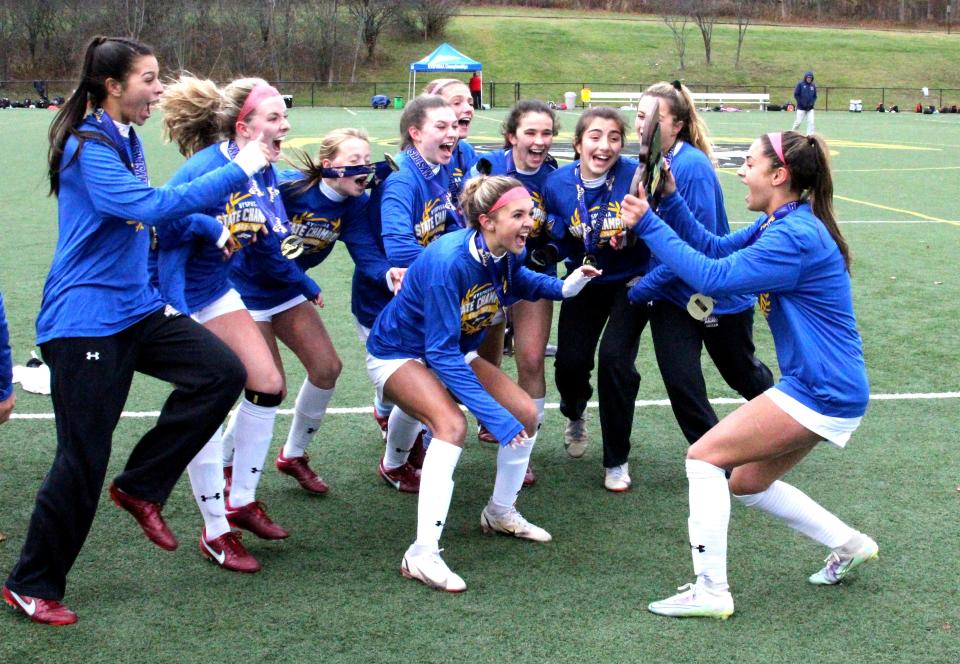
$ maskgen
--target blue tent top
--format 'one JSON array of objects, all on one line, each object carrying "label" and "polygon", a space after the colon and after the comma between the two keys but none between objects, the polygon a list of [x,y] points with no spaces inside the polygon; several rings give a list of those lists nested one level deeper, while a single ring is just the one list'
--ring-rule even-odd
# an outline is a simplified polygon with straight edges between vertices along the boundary
[{"label": "blue tent top", "polygon": [[410,63],[409,68],[411,72],[465,71],[482,71],[481,63],[465,56],[447,43],[443,43],[430,54],[418,61]]}]

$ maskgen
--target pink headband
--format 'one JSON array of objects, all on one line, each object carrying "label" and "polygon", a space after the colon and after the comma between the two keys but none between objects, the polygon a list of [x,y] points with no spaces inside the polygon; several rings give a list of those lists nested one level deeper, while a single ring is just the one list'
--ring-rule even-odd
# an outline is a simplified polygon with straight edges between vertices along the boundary
[{"label": "pink headband", "polygon": [[786,166],[786,162],[784,156],[782,144],[782,132],[774,132],[772,133],[768,133],[767,136],[773,148],[775,153],[785,168]]},{"label": "pink headband", "polygon": [[495,203],[491,207],[487,213],[489,215],[498,209],[512,202],[525,198],[531,198],[530,194],[523,185],[512,188],[499,197]]},{"label": "pink headband", "polygon": [[277,89],[265,83],[256,83],[246,98],[237,119],[238,123],[245,120],[257,107],[263,101],[268,98],[281,96]]}]

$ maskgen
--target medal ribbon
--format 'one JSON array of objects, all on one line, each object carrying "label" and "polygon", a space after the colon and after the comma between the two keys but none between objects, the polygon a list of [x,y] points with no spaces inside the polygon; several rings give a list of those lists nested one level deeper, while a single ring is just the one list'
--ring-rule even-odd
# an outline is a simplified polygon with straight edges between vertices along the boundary
[{"label": "medal ribbon", "polygon": [[436,175],[433,170],[414,147],[409,147],[404,152],[427,183],[432,196],[440,199],[447,211],[449,216],[453,219],[457,226],[461,228],[465,226],[461,216],[457,210],[453,201],[451,190],[444,190],[436,180]]},{"label": "medal ribbon", "polygon": [[477,230],[474,236],[474,243],[480,258],[481,262],[487,270],[501,306],[506,306],[505,297],[507,292],[512,290],[512,281],[511,277],[513,256],[508,252],[506,256],[500,260],[506,262],[506,279],[507,285],[505,291],[504,284],[504,280],[497,263],[494,258],[488,247],[481,231]]},{"label": "medal ribbon", "polygon": [[101,129],[107,136],[121,157],[128,169],[133,173],[136,178],[145,184],[149,183],[145,159],[141,144],[131,125],[129,136],[129,141],[124,139],[108,113],[102,107],[94,110],[94,116]]},{"label": "medal ribbon", "polygon": [[583,234],[583,242],[586,255],[595,255],[599,241],[603,223],[615,181],[614,171],[616,164],[609,169],[603,186],[607,191],[600,196],[598,218],[596,224],[592,219],[585,201],[585,188],[580,170],[580,166],[578,162],[574,172],[577,196],[577,205],[581,223],[584,227]]},{"label": "medal ribbon", "polygon": [[751,239],[749,244],[756,242],[769,225],[775,221],[784,217],[798,208],[802,201],[797,200],[785,204],[776,209],[773,214],[768,217],[758,228]]},{"label": "medal ribbon", "polygon": [[[276,233],[276,228],[283,229],[277,234],[280,240],[289,235],[289,229],[286,224],[286,212],[278,189],[276,174],[272,166],[268,165],[267,167],[249,179],[248,184],[257,206],[263,214],[271,232]],[[226,152],[232,161],[240,151],[234,139],[229,139]],[[258,176],[262,177],[264,187],[260,187]]]}]

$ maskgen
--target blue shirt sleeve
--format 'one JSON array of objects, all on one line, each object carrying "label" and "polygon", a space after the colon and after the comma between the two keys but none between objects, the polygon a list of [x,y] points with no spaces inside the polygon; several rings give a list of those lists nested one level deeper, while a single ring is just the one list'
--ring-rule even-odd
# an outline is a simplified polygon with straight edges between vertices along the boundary
[{"label": "blue shirt sleeve", "polygon": [[522,263],[522,257],[514,262],[515,266],[512,276],[515,296],[531,301],[536,301],[544,298],[557,301],[562,300],[562,280],[546,274],[538,273],[525,267]]},{"label": "blue shirt sleeve", "polygon": [[417,241],[412,227],[416,220],[414,208],[415,191],[399,178],[395,176],[387,179],[384,184],[384,190],[381,205],[381,214],[382,234],[386,256],[391,266],[407,267],[422,253],[423,248]]},{"label": "blue shirt sleeve", "polygon": [[321,294],[321,289],[296,261],[288,258],[281,253],[279,243],[274,234],[272,230],[269,238],[262,238],[244,248],[243,251],[251,253],[258,266],[262,271],[281,283],[295,284],[305,298],[311,301],[316,299]]},{"label": "blue shirt sleeve", "polygon": [[5,311],[2,294],[0,292],[0,401],[4,401],[9,398],[13,391],[12,374],[12,352],[9,343],[9,333],[5,315]]},{"label": "blue shirt sleeve", "polygon": [[666,285],[679,279],[674,272],[665,265],[661,264],[651,270],[636,283],[631,287],[628,293],[628,298],[631,303],[635,305],[641,305],[657,299],[659,294]]},{"label": "blue shirt sleeve", "polygon": [[733,233],[721,236],[716,235],[705,228],[693,215],[682,196],[675,193],[662,200],[660,211],[663,220],[667,221],[680,238],[699,251],[711,257],[723,257],[748,245],[763,219],[762,217],[753,224]]},{"label": "blue shirt sleeve", "polygon": [[344,231],[341,238],[348,250],[358,272],[363,276],[371,281],[385,281],[385,276],[391,267],[376,241],[368,214],[369,201],[363,201],[351,209],[344,222]]}]

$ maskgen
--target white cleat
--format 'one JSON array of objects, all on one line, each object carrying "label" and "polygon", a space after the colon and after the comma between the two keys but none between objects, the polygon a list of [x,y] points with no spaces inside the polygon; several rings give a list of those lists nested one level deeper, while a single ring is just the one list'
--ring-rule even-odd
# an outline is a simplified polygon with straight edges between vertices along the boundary
[{"label": "white cleat", "polygon": [[527,540],[543,543],[552,541],[552,535],[542,528],[530,523],[513,507],[503,515],[497,516],[493,514],[485,507],[481,514],[480,523],[483,534],[492,534],[496,532]]},{"label": "white cleat", "polygon": [[417,580],[434,589],[454,593],[462,592],[467,588],[463,579],[451,571],[440,556],[440,550],[416,555],[411,552],[414,546],[411,546],[404,555],[401,566],[401,573],[404,577]]},{"label": "white cleat", "polygon": [[849,572],[868,561],[878,558],[878,545],[873,539],[866,535],[860,533],[860,544],[853,554],[847,553],[840,550],[833,550],[825,560],[826,566],[822,569],[808,578],[809,583],[816,585],[835,585],[841,582]]},{"label": "white cleat", "polygon": [[721,619],[725,620],[734,613],[734,604],[732,596],[728,591],[713,591],[702,585],[689,583],[678,588],[681,592],[664,600],[653,602],[648,605],[648,610],[655,614],[672,617],[705,617]]},{"label": "white cleat", "polygon": [[628,462],[620,465],[609,468],[605,468],[604,486],[606,490],[613,492],[625,492],[630,489],[632,481],[629,475]]},{"label": "white cleat", "polygon": [[585,413],[580,419],[574,420],[569,420],[565,426],[564,437],[565,448],[568,455],[573,458],[579,458],[583,456],[590,440],[586,427]]}]

